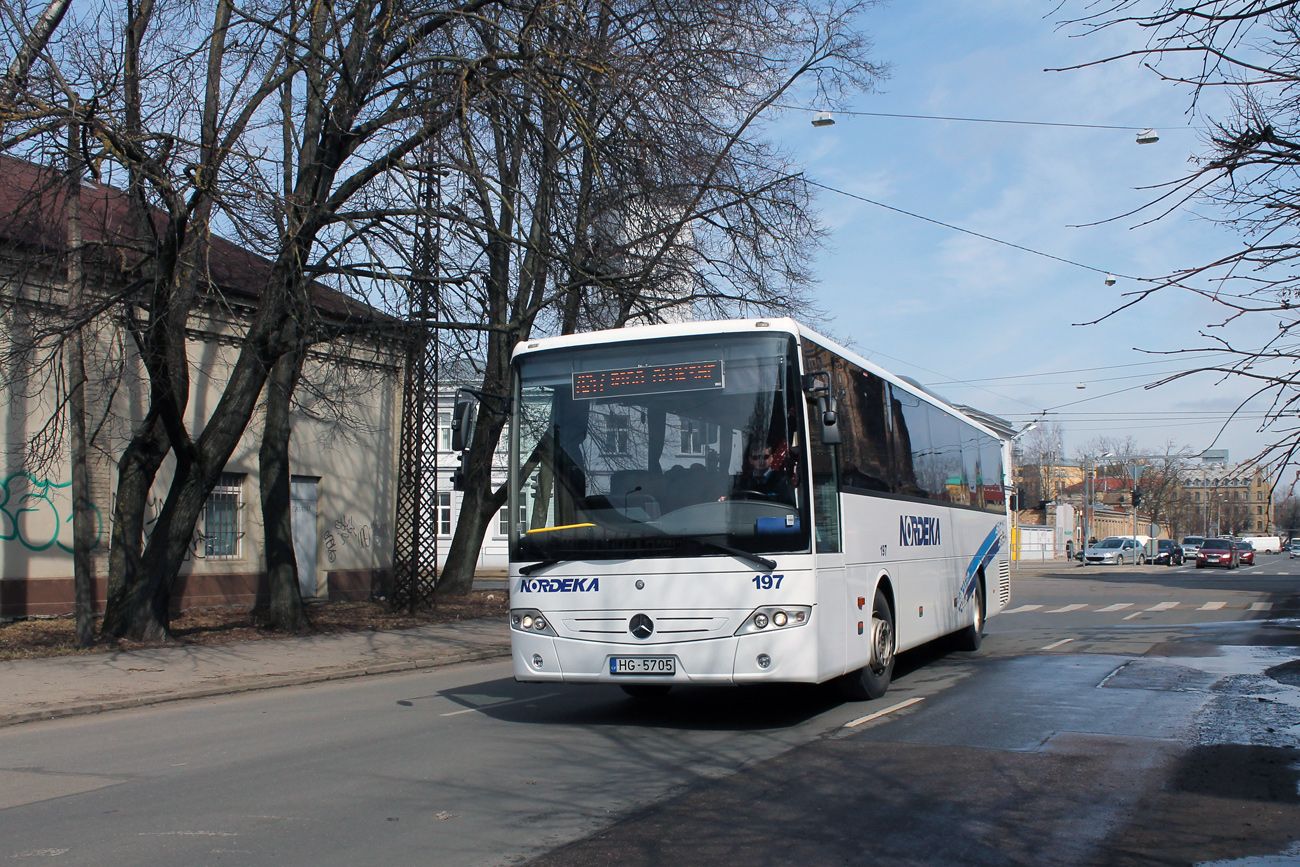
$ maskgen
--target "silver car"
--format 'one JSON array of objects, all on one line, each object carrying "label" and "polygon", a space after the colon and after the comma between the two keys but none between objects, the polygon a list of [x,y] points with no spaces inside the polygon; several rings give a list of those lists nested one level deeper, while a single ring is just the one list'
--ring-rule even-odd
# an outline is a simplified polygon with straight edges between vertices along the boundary
[{"label": "silver car", "polygon": [[1289,558],[1295,558],[1300,556],[1300,542],[1292,542],[1289,547]]},{"label": "silver car", "polygon": [[1130,538],[1116,537],[1109,537],[1084,551],[1084,564],[1121,565],[1125,563],[1142,564],[1146,561],[1145,550],[1138,541]]}]

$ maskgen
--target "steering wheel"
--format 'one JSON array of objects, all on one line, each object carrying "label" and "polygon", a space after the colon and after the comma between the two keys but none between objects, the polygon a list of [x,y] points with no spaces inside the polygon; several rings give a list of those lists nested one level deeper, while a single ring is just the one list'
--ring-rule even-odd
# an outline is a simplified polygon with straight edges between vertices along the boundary
[{"label": "steering wheel", "polygon": [[770,500],[771,496],[761,491],[750,489],[744,489],[733,492],[728,499],[737,500]]}]

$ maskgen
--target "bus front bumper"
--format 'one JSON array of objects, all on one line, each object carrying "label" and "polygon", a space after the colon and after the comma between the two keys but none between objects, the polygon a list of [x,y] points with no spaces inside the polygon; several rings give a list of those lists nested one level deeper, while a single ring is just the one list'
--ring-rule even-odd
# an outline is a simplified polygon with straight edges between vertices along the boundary
[{"label": "bus front bumper", "polygon": [[[526,682],[693,684],[719,685],[770,682],[818,682],[818,673],[815,629],[801,628],[765,633],[692,641],[633,645],[511,632],[515,679]],[[629,659],[672,660],[673,673],[612,673],[617,661]],[[657,662],[644,667],[653,668],[663,663]]]}]

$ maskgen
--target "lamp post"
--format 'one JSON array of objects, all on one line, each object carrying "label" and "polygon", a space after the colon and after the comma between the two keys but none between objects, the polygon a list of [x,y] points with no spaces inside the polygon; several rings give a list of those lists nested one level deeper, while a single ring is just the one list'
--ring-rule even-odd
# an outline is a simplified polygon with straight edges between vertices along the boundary
[{"label": "lamp post", "polygon": [[1012,446],[1011,451],[1012,460],[1011,477],[1013,491],[1011,499],[1014,503],[1015,507],[1011,509],[1011,560],[1013,565],[1019,560],[1018,512],[1020,504],[1018,494],[1018,488],[1016,484],[1016,470],[1014,461],[1017,441],[1023,436],[1038,427],[1038,422],[1032,422],[1011,438],[1010,442]]},{"label": "lamp post", "polygon": [[1098,456],[1085,456],[1085,477],[1084,481],[1085,495],[1084,519],[1083,534],[1081,540],[1082,550],[1086,551],[1092,523],[1093,507],[1093,499],[1095,484],[1095,466],[1098,459],[1116,456],[1114,452],[1108,452]]}]

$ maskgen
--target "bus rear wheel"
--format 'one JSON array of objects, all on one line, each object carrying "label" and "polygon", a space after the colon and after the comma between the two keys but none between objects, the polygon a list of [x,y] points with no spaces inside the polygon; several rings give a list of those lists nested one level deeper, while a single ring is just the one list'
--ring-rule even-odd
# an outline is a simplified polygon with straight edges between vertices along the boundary
[{"label": "bus rear wheel", "polygon": [[667,695],[672,687],[667,684],[621,684],[621,689],[629,696],[635,699],[649,699],[658,698]]},{"label": "bus rear wheel", "polygon": [[837,683],[841,695],[848,700],[859,701],[879,698],[886,693],[891,679],[895,660],[896,638],[893,615],[888,600],[882,591],[877,590],[874,598],[871,619],[871,661],[861,669],[842,676]]},{"label": "bus rear wheel", "polygon": [[982,581],[977,583],[972,601],[974,608],[974,618],[972,624],[957,632],[954,637],[954,643],[957,650],[962,651],[977,651],[981,645],[985,614],[984,590]]}]

